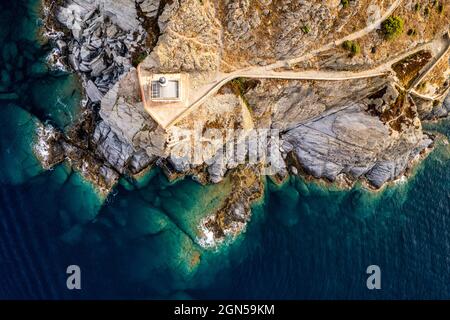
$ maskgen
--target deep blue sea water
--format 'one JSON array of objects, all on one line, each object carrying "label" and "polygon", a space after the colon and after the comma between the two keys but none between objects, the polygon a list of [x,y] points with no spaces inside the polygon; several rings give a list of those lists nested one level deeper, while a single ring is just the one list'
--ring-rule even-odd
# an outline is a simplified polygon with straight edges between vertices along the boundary
[{"label": "deep blue sea water", "polygon": [[[122,182],[105,202],[92,187],[64,163],[51,171],[43,171],[31,151],[37,122],[49,121],[62,129],[78,114],[81,96],[75,75],[48,70],[44,59],[51,48],[37,41],[36,32],[39,25],[38,0],[1,1],[0,10],[0,298],[12,299],[133,298],[181,298],[368,299],[450,298],[450,147],[442,143],[415,171],[413,179],[372,194],[358,185],[348,192],[293,178],[280,187],[267,180],[264,200],[254,206],[252,219],[246,232],[234,242],[216,252],[201,249],[194,241],[196,224],[220,195],[221,186],[202,187],[189,179],[170,184],[157,168],[137,182]],[[69,291],[66,287],[66,267],[72,264],[80,265],[82,272],[82,291]],[[382,274],[382,290],[371,291],[366,288],[366,267],[374,264],[380,266]],[[427,127],[450,137],[450,121],[445,121]]]}]

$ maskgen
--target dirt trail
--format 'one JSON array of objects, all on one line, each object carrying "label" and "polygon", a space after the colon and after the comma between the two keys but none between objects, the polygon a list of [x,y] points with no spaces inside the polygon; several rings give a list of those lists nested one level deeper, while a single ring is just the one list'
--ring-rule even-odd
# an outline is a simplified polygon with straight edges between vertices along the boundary
[{"label": "dirt trail", "polygon": [[390,61],[374,69],[357,73],[352,72],[326,71],[306,71],[294,72],[292,71],[278,72],[272,70],[285,67],[311,58],[320,53],[331,49],[342,44],[348,40],[354,40],[362,37],[380,27],[381,23],[389,17],[397,8],[401,4],[403,0],[396,0],[386,12],[378,19],[364,28],[341,39],[331,42],[312,52],[306,55],[288,60],[281,60],[269,65],[262,67],[253,67],[236,71],[231,73],[218,73],[214,79],[206,85],[196,90],[197,96],[186,111],[182,113],[165,127],[170,127],[190,113],[198,106],[202,104],[208,97],[216,93],[224,85],[231,80],[242,77],[251,78],[257,78],[303,80],[332,81],[340,81],[376,77],[390,74],[391,66],[394,62]]}]

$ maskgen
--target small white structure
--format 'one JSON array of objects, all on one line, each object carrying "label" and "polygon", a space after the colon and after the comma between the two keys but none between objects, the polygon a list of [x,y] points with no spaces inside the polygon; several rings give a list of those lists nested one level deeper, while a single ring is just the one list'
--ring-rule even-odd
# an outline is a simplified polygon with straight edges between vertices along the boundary
[{"label": "small white structure", "polygon": [[139,65],[137,69],[139,84],[143,105],[146,111],[161,127],[166,128],[173,121],[187,110],[189,105],[189,99],[190,83],[188,74],[180,73],[154,73],[150,70],[143,68]]},{"label": "small white structure", "polygon": [[179,74],[156,74],[152,76],[150,87],[150,94],[151,100],[155,102],[180,102],[184,97],[182,84],[182,76]]}]

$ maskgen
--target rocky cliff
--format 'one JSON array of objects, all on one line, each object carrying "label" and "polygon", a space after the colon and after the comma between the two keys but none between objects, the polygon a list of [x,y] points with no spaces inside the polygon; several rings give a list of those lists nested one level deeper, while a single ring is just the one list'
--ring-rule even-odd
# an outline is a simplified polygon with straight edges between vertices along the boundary
[{"label": "rocky cliff", "polygon": [[[261,168],[267,167],[266,158],[255,156],[255,162],[243,164],[231,161],[233,156],[245,161],[253,155],[223,152],[231,141],[236,150],[255,143],[254,130],[277,130],[277,137],[270,136],[263,147],[271,154],[280,153],[280,158],[272,159],[271,168],[278,179],[290,174],[303,174],[330,181],[344,182],[348,186],[360,178],[376,189],[404,175],[433,145],[433,136],[422,131],[422,119],[447,115],[450,108],[449,97],[444,101],[449,85],[448,80],[430,76],[428,82],[440,85],[440,97],[431,97],[424,102],[403,83],[400,76],[391,65],[405,61],[409,52],[428,44],[433,60],[446,49],[436,45],[448,30],[449,3],[435,8],[432,1],[422,1],[434,11],[418,22],[412,1],[351,1],[344,7],[340,1],[324,1],[182,0],[65,0],[51,6],[48,30],[63,29],[64,35],[58,34],[53,40],[62,58],[82,77],[88,100],[85,117],[78,122],[69,133],[57,133],[51,128],[41,129],[41,149],[48,152],[40,157],[48,167],[67,158],[107,193],[122,174],[134,177],[156,162],[171,178],[189,174],[202,183],[220,183],[228,171],[236,180],[236,187],[221,210],[209,217],[203,224],[204,239],[209,233],[218,238],[242,230],[250,215],[251,191],[261,195]],[[142,66],[154,72],[188,72],[194,84],[208,84],[222,74],[275,64],[277,71],[358,71],[385,68],[390,71],[378,76],[350,77],[338,81],[312,80],[265,79],[263,72],[260,79],[236,78],[211,95],[192,113],[166,130],[160,127],[143,108],[135,65],[142,62]],[[405,24],[416,31],[414,35],[405,28],[396,40],[387,40],[381,25],[383,16],[401,16]],[[431,60],[421,66],[448,77],[448,64],[442,63],[436,68]],[[181,152],[199,143],[204,152],[199,159]],[[194,132],[199,125],[202,129],[199,141],[181,137],[187,132]],[[209,130],[218,133],[226,139],[218,140],[204,134]],[[352,53],[342,45],[346,38],[353,43],[348,48],[359,48]],[[229,129],[239,132],[239,138],[226,136]],[[250,183],[242,182],[242,171],[252,178]],[[410,74],[415,78],[425,71],[421,68]]]}]

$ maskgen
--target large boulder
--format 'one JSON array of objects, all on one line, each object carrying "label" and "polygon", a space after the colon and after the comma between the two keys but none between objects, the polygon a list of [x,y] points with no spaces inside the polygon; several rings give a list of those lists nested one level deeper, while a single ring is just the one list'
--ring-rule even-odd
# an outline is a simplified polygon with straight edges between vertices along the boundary
[{"label": "large boulder", "polygon": [[364,111],[364,105],[356,104],[338,110],[334,110],[302,124],[284,134],[282,138],[284,152],[292,151],[305,171],[317,178],[324,178],[333,181],[341,174],[345,174],[354,179],[365,176],[373,186],[380,187],[386,182],[396,179],[404,172],[408,165],[418,154],[432,143],[431,139],[417,131],[406,131],[401,135],[392,134],[390,128],[377,117],[370,115]]}]

